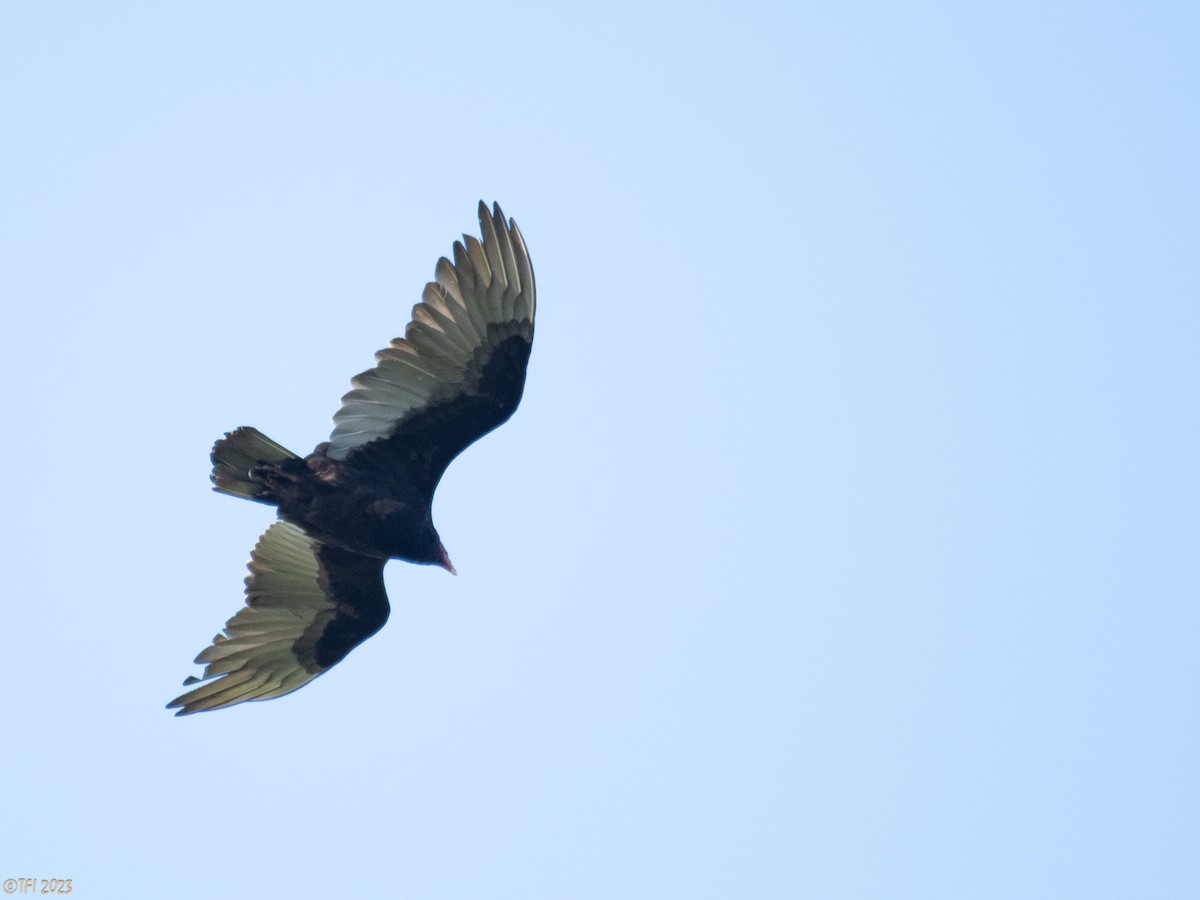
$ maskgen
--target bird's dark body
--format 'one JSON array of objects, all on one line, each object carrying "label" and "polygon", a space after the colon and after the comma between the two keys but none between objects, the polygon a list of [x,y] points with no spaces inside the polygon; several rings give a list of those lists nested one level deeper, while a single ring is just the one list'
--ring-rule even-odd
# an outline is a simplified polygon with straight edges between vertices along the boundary
[{"label": "bird's dark body", "polygon": [[467,235],[453,246],[453,261],[441,258],[403,335],[376,354],[376,366],[356,376],[338,411],[331,437],[303,459],[250,426],[236,429],[215,443],[212,452],[214,489],[222,493],[275,506],[280,520],[266,530],[251,553],[245,605],[195,660],[206,665],[202,678],[189,678],[184,684],[204,683],[169,704],[184,714],[279,696],[294,691],[333,666],[385,624],[390,610],[382,574],[387,559],[438,565],[455,572],[432,520],[433,494],[449,463],[468,446],[509,419],[521,401],[534,332],[535,285],[532,267],[520,230],[495,207],[479,205],[481,240]]},{"label": "bird's dark body", "polygon": [[256,473],[269,491],[262,499],[277,506],[279,518],[304,528],[305,532],[323,544],[379,559],[396,558],[418,563],[435,563],[438,559],[438,540],[432,522],[430,506],[399,472],[385,480],[361,470],[351,462],[332,459],[316,451],[309,457],[261,467]]}]

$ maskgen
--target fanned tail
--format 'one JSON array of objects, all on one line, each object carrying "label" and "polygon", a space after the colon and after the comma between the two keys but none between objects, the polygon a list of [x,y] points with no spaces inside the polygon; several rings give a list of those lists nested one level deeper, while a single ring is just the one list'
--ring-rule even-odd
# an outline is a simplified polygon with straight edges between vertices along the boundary
[{"label": "fanned tail", "polygon": [[267,503],[273,502],[268,489],[255,470],[262,466],[276,464],[300,457],[273,441],[254,428],[243,426],[229,433],[215,443],[211,453],[211,459],[214,466],[211,478],[216,491],[230,495]]}]

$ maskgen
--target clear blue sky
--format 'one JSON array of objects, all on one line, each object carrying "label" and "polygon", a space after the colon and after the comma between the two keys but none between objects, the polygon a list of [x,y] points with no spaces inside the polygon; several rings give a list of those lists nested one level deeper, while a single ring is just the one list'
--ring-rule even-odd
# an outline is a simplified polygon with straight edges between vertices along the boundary
[{"label": "clear blue sky", "polygon": [[[750,898],[1174,898],[1200,896],[1200,610],[1197,416],[1200,411],[1200,16],[1194,3],[634,4],[12,4],[0,13],[0,260],[5,385],[4,617],[0,649],[0,877],[73,878],[76,897]],[[498,200],[521,225],[538,271],[539,325],[524,404],[510,423],[459,458],[438,493],[435,519],[460,574],[391,563],[392,621],[329,675],[285,699],[177,720],[165,709],[201,648],[241,604],[245,559],[272,511],[209,492],[208,448],[223,431],[250,423],[302,453],[326,438],[348,380],[403,326],[438,258],[474,220],[477,200]]]}]

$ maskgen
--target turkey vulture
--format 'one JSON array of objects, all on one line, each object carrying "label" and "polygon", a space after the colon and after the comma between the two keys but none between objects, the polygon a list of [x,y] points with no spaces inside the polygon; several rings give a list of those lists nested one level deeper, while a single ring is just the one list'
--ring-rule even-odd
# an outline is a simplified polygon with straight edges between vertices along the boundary
[{"label": "turkey vulture", "polygon": [[441,258],[403,336],[376,355],[376,366],[356,376],[336,415],[330,440],[302,459],[249,426],[236,429],[217,442],[211,453],[215,491],[276,506],[279,520],[266,529],[252,552],[245,581],[246,604],[194,661],[205,666],[202,676],[187,678],[185,686],[200,684],[167,705],[182,715],[277,697],[296,690],[329,669],[383,626],[390,612],[382,572],[390,558],[454,569],[430,517],[433,494],[448,464],[470,444],[508,420],[521,400],[534,330],[535,280],[526,245],[515,222],[479,203],[482,242],[468,235],[453,245],[453,261]]}]

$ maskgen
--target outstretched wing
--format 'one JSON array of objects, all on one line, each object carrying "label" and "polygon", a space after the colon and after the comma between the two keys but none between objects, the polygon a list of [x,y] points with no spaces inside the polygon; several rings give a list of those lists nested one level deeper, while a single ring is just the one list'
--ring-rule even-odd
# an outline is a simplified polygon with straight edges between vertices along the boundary
[{"label": "outstretched wing", "polygon": [[431,493],[447,466],[464,448],[508,419],[520,402],[534,330],[535,284],[531,262],[519,229],[495,204],[491,215],[481,201],[479,208],[482,242],[467,235],[453,246],[454,263],[443,257],[436,265],[436,281],[428,284],[404,335],[376,355],[377,366],[353,378],[353,389],[343,398],[325,454],[336,459],[351,459],[362,467],[402,468],[407,478]]},{"label": "outstretched wing", "polygon": [[179,708],[179,715],[231,706],[245,701],[270,699],[297,690],[344,658],[352,649],[380,629],[390,613],[383,580],[384,561],[318,543],[297,526],[277,521],[262,535],[252,552],[246,584],[246,604],[194,661],[206,665],[202,677],[188,677],[184,685],[206,682],[172,701],[167,708]]}]

